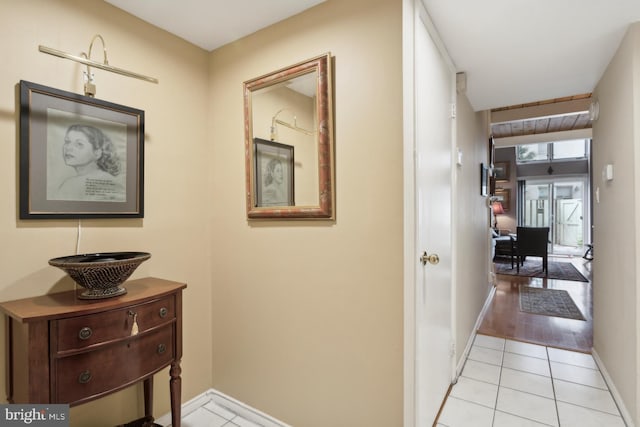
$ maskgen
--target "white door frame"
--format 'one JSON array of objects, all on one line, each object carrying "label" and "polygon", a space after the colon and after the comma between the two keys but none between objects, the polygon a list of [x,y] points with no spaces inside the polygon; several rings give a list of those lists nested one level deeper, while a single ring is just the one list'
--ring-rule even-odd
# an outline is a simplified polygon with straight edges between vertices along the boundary
[{"label": "white door frame", "polygon": [[[416,340],[416,311],[415,307],[416,291],[416,263],[419,257],[419,250],[416,246],[415,238],[417,230],[415,214],[416,210],[415,155],[416,146],[415,123],[415,60],[414,56],[415,42],[415,17],[424,6],[420,0],[403,0],[403,122],[403,158],[404,176],[403,180],[404,210],[404,261],[403,265],[404,275],[404,417],[404,427],[424,427],[417,425],[416,382],[416,367],[418,359]],[[455,311],[456,303],[455,293],[456,249],[454,245],[456,234],[455,185],[452,185],[452,254],[451,312],[452,342],[455,342],[456,315]],[[443,56],[449,63],[451,70],[455,74],[455,68],[431,21],[429,31],[434,41],[438,46]],[[452,121],[452,129],[451,154],[453,159],[456,136],[455,121]],[[455,378],[455,366],[456,354],[452,356],[451,379]],[[455,175],[452,169],[452,184],[455,184]],[[455,98],[455,86],[451,90]]]}]

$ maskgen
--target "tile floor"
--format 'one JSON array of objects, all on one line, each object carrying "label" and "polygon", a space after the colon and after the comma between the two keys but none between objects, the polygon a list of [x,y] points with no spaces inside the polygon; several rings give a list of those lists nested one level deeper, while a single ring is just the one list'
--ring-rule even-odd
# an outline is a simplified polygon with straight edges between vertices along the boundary
[{"label": "tile floor", "polygon": [[[182,405],[182,414],[181,423],[182,427],[292,427],[219,391],[210,389]],[[171,414],[169,413],[155,420],[159,426],[171,427]]]},{"label": "tile floor", "polygon": [[183,417],[181,423],[182,427],[262,427],[262,425],[248,420],[212,401]]},{"label": "tile floor", "polygon": [[592,355],[477,334],[458,382],[454,385],[438,420],[437,426],[456,427],[512,427],[529,426],[624,427],[625,424]]}]

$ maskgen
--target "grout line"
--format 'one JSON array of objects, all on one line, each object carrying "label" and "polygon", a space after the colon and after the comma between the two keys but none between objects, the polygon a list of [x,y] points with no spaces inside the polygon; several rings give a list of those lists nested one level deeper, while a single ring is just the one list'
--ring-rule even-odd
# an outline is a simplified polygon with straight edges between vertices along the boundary
[{"label": "grout line", "polygon": [[552,367],[551,368],[551,363],[548,347],[544,347],[547,354],[547,360],[549,368],[550,378],[552,389],[554,402],[554,406],[556,410],[556,418],[559,426],[561,425],[560,420],[559,414],[558,401],[556,393]]},{"label": "grout line", "polygon": [[543,422],[520,415],[518,415],[504,411],[498,410],[493,411],[495,412],[499,412],[505,414],[525,420],[529,421],[542,425],[550,427],[554,427],[550,425]]},{"label": "grout line", "polygon": [[558,379],[553,379],[553,380],[566,383],[588,388],[600,391],[605,391],[611,394],[611,393],[607,385],[607,388],[598,387],[573,381],[557,378]]},{"label": "grout line", "polygon": [[505,339],[503,346],[502,354],[500,362],[500,371],[498,377],[498,386],[493,410],[492,419],[491,425],[493,426],[495,422],[496,415],[497,409],[497,405],[500,394],[501,387],[502,375],[504,359],[504,355],[506,347],[506,341]]},{"label": "grout line", "polygon": [[478,402],[459,397],[460,396],[448,395],[447,400],[451,398],[454,399],[458,400],[465,403],[477,406],[484,408],[490,409],[495,411],[495,409],[490,406],[488,406]]},{"label": "grout line", "polygon": [[616,409],[618,409],[618,413],[616,414],[612,414],[611,412],[603,411],[603,410],[587,406],[586,406],[572,402],[568,402],[563,400],[558,400],[555,402],[560,402],[567,405],[574,406],[574,407],[586,409],[590,411],[596,412],[607,415],[620,418],[623,419],[619,410],[616,405]]},{"label": "grout line", "polygon": [[598,367],[594,368],[586,366],[580,365],[573,363],[561,362],[563,361],[550,360],[550,362],[556,363],[564,365],[576,367],[580,368],[587,369],[600,372],[600,370]]}]

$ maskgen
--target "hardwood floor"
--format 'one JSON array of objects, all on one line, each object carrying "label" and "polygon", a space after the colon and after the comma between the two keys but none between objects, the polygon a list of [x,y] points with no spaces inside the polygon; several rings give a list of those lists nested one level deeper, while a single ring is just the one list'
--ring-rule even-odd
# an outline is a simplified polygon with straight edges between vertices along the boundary
[{"label": "hardwood floor", "polygon": [[[572,258],[553,258],[554,261],[570,261],[590,282],[583,282],[524,277],[507,275],[496,275],[497,279],[495,294],[477,332],[481,334],[508,338],[521,341],[587,353],[591,353],[593,342],[593,309],[591,275],[591,263],[579,257]],[[587,321],[531,314],[520,311],[518,290],[521,284],[532,286],[567,290]]]}]

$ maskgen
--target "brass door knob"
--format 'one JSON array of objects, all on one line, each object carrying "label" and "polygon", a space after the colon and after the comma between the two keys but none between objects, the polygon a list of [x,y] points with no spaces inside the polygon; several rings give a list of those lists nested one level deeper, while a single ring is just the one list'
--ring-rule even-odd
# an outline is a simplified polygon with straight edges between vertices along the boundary
[{"label": "brass door knob", "polygon": [[424,266],[428,263],[427,262],[433,265],[435,265],[439,263],[439,255],[435,254],[428,255],[426,251],[424,251],[422,257],[421,255],[420,260]]}]

